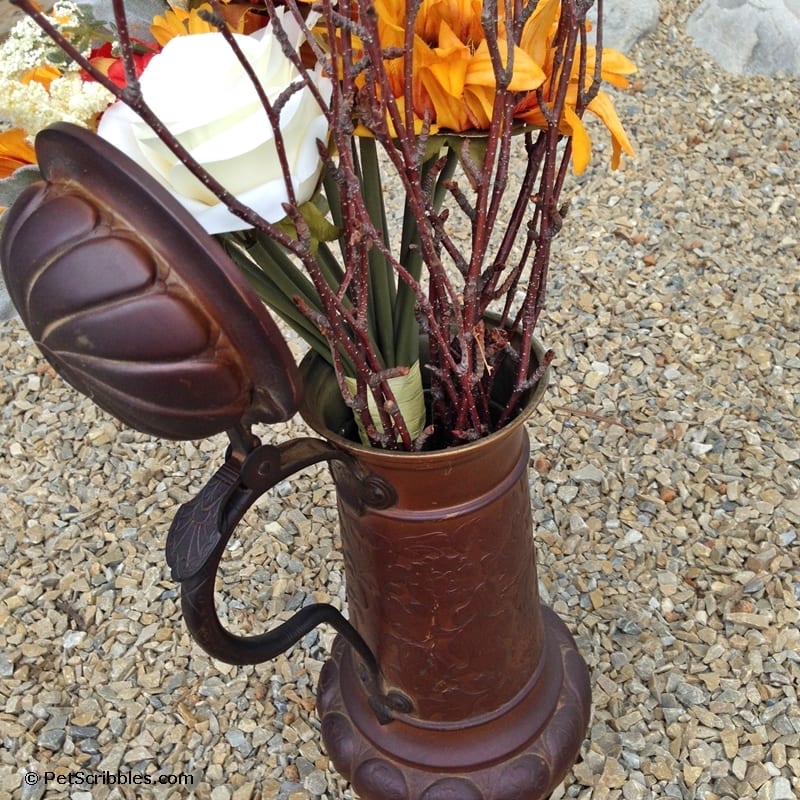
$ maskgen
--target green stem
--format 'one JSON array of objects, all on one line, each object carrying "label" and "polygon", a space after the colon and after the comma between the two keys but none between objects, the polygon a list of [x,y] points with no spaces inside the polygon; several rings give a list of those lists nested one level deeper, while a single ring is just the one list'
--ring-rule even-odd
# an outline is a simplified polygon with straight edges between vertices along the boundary
[{"label": "green stem", "polygon": [[[396,356],[398,365],[410,365],[419,359],[419,326],[415,312],[417,300],[416,294],[404,281],[400,281],[397,291],[394,320],[396,340]],[[404,265],[415,281],[420,282],[423,262],[419,241],[419,235],[416,218],[408,203],[405,204],[400,253],[400,263]],[[435,211],[439,211],[446,193],[445,183],[452,177],[458,162],[458,153],[448,145],[445,165],[437,178],[433,193],[432,204]],[[423,165],[423,177],[438,159],[438,153]]]},{"label": "green stem", "polygon": [[[400,281],[397,292],[394,321],[396,333],[396,356],[398,364],[407,366],[419,359],[419,325],[415,313],[417,298],[415,293],[404,281]],[[411,248],[411,244],[419,245],[419,235],[415,218],[407,203],[404,212],[400,261],[414,280],[420,282],[423,263],[420,247]]]},{"label": "green stem", "polygon": [[[373,245],[368,254],[369,263],[370,327],[385,367],[397,366],[395,350],[394,311],[397,292],[393,273],[381,251]],[[374,139],[369,137],[360,137],[359,141],[363,195],[366,207],[372,224],[382,238],[384,246],[389,247],[387,226],[376,143]]]},{"label": "green stem", "polygon": [[[344,277],[344,273],[340,263],[325,241],[318,243],[317,256],[316,262],[325,281],[334,291],[338,291]],[[351,305],[348,298],[344,296],[343,301],[347,306]]]},{"label": "green stem", "polygon": [[[278,244],[266,237],[259,236],[257,243],[247,246],[232,239],[224,242],[228,252],[246,276],[263,302],[291,327],[312,349],[332,365],[331,344],[316,324],[298,309],[293,300],[297,297],[302,299],[310,309],[324,317],[318,293],[313,285]],[[336,346],[341,355],[343,365],[347,374],[355,374],[355,367],[352,360],[340,346]],[[339,265],[326,246],[326,258]]]},{"label": "green stem", "polygon": [[317,291],[313,284],[293,261],[280,245],[268,237],[259,233],[256,242],[247,248],[248,252],[253,260],[284,293],[290,298],[296,295],[300,296],[311,308],[322,313],[322,304]]},{"label": "green stem", "polygon": [[330,346],[319,330],[293,303],[290,296],[271,279],[265,272],[237,247],[229,245],[226,250],[246,277],[248,281],[263,302],[292,328],[311,348],[328,362],[332,364]]},{"label": "green stem", "polygon": [[[330,211],[333,224],[341,230],[343,230],[343,218],[341,210],[341,195],[337,181],[332,170],[327,169],[323,171],[323,187]],[[344,237],[340,236],[338,240],[341,254],[344,256]]]}]

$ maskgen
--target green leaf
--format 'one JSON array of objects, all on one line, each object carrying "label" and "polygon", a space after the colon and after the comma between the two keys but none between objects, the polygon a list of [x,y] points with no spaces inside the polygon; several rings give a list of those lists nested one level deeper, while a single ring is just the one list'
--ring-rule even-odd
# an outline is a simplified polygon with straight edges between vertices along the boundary
[{"label": "green leaf", "polygon": [[[312,250],[315,254],[319,243],[335,241],[340,237],[342,231],[327,219],[326,213],[312,200],[300,205],[297,209],[308,227],[312,240]],[[294,240],[298,237],[296,225],[289,216],[277,223],[277,227]]]},{"label": "green leaf", "polygon": [[331,242],[337,240],[341,234],[341,230],[330,222],[327,218],[325,213],[318,207],[316,203],[312,200],[305,203],[299,206],[299,210],[309,228],[311,235],[316,242]]}]

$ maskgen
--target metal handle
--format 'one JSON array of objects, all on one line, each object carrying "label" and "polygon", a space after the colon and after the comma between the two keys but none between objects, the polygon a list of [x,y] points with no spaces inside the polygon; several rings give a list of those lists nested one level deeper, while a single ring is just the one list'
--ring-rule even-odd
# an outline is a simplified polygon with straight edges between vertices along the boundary
[{"label": "metal handle", "polygon": [[[170,528],[166,548],[166,557],[174,579],[181,583],[181,606],[186,623],[194,639],[211,657],[237,665],[261,663],[280,655],[319,624],[328,623],[354,648],[362,663],[361,677],[377,717],[383,723],[391,721],[394,712],[406,712],[411,709],[407,698],[394,691],[387,694],[382,691],[380,671],[376,658],[362,637],[342,614],[330,604],[313,604],[300,609],[287,621],[265,633],[244,637],[233,634],[224,627],[218,617],[214,596],[216,573],[225,548],[235,528],[245,513],[261,495],[293,472],[320,461],[345,460],[352,462],[354,477],[359,474],[350,457],[320,439],[300,438],[277,446],[260,444],[256,438],[231,431],[232,445],[223,464],[195,498],[180,507]],[[394,503],[394,490],[375,476],[364,476],[358,480],[365,485],[364,504],[385,507]]]}]

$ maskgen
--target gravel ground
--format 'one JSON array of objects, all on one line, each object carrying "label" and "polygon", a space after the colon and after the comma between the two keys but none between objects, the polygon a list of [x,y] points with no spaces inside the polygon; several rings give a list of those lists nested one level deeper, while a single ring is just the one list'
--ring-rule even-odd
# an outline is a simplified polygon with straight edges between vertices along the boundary
[{"label": "gravel ground", "polygon": [[[579,762],[553,797],[601,800],[662,798],[790,800],[800,796],[800,478],[797,416],[800,385],[798,182],[800,178],[799,79],[732,78],[713,66],[682,32],[694,2],[662,0],[662,26],[631,54],[641,68],[633,89],[617,99],[639,154],[617,174],[598,167],[583,181],[557,249],[543,338],[557,353],[552,384],[530,427],[534,450],[531,473],[543,596],[569,624],[592,671],[595,715]],[[323,754],[312,698],[333,635],[324,629],[273,663],[239,669],[209,660],[190,639],[181,620],[177,592],[162,558],[166,532],[176,506],[201,486],[221,457],[224,441],[170,444],[123,429],[55,378],[13,320],[0,336],[3,458],[0,462],[0,798],[310,799],[355,799]],[[232,626],[246,632],[274,621],[311,598],[343,605],[344,581],[330,479],[322,467],[283,484],[260,504],[229,553],[223,572],[221,606]],[[119,770],[193,776],[194,788],[28,786],[26,772]],[[276,440],[301,433],[301,422],[260,432]]]}]

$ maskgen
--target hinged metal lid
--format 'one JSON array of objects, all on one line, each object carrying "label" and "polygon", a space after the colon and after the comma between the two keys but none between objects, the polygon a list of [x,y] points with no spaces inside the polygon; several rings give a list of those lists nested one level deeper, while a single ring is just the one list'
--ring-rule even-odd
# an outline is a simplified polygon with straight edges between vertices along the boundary
[{"label": "hinged metal lid", "polygon": [[36,137],[37,158],[44,180],[28,188],[7,213],[0,249],[0,260],[11,299],[39,348],[63,379],[128,425],[150,434],[173,439],[194,439],[257,422],[278,422],[293,416],[300,400],[301,382],[295,362],[269,313],[219,244],[143,169],[94,133],[60,122]]}]

